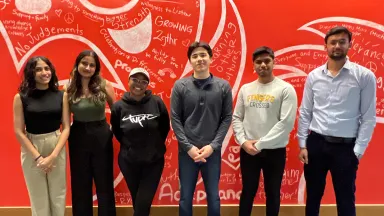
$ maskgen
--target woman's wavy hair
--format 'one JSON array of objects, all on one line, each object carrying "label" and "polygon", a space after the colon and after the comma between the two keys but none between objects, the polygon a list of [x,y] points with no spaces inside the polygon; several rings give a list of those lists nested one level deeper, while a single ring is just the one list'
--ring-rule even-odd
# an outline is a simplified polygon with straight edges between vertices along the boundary
[{"label": "woman's wavy hair", "polygon": [[49,59],[43,56],[37,56],[30,58],[27,62],[24,68],[23,75],[23,79],[18,89],[19,93],[24,96],[29,96],[36,90],[35,69],[38,61],[40,60],[45,62],[50,68],[51,74],[51,78],[48,84],[48,89],[52,91],[58,91],[58,85],[59,87],[58,79],[56,73],[55,67],[54,66]]},{"label": "woman's wavy hair", "polygon": [[79,65],[82,59],[87,56],[90,56],[94,58],[96,65],[95,71],[94,75],[90,79],[89,83],[88,88],[92,96],[91,98],[95,104],[100,104],[106,101],[106,93],[105,89],[101,85],[103,80],[100,74],[100,61],[98,55],[94,51],[88,50],[83,50],[77,57],[72,71],[70,77],[69,85],[67,89],[68,96],[69,100],[69,103],[73,104],[79,102],[81,97],[83,93],[81,78],[82,77],[78,70]]}]

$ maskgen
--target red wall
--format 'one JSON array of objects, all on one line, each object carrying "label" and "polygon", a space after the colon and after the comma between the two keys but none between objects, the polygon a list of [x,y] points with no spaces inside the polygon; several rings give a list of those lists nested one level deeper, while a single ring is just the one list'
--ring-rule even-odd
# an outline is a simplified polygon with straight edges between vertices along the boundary
[{"label": "red wall", "polygon": [[[68,78],[76,56],[83,49],[93,49],[101,56],[103,76],[114,83],[116,94],[119,99],[126,89],[128,72],[135,67],[146,67],[152,75],[151,89],[162,97],[168,106],[171,88],[175,80],[191,72],[186,55],[187,46],[196,39],[202,39],[210,43],[214,49],[214,60],[211,70],[214,74],[228,80],[233,88],[234,97],[240,86],[257,78],[252,68],[251,53],[257,47],[263,45],[271,46],[276,52],[277,60],[275,74],[295,85],[300,102],[306,74],[326,61],[326,55],[323,49],[323,33],[336,24],[348,26],[354,33],[353,47],[349,52],[350,59],[372,69],[376,73],[378,90],[377,109],[378,123],[371,143],[359,166],[357,182],[357,203],[384,203],[384,187],[380,184],[384,178],[381,165],[384,148],[380,141],[380,133],[384,131],[384,99],[382,73],[384,66],[384,16],[379,16],[384,8],[382,0],[369,0],[361,1],[341,0],[337,2],[328,0],[318,1],[286,1],[282,0],[254,1],[203,0],[199,1],[176,0],[172,1],[132,1],[115,0],[111,1],[91,0],[6,0],[0,2],[0,57],[3,63],[1,68],[3,79],[1,92],[2,104],[0,108],[2,115],[1,131],[2,135],[2,149],[0,157],[0,168],[2,175],[0,179],[0,206],[28,206],[29,202],[20,163],[20,147],[15,138],[12,125],[12,107],[13,97],[17,90],[23,65],[31,55],[44,55],[51,59],[56,67],[61,84],[65,83]],[[231,129],[223,145],[221,189],[220,194],[223,204],[238,204],[241,187],[241,176],[239,172],[239,146],[234,142]],[[301,181],[302,175],[302,164],[297,160],[298,148],[294,130],[289,144],[286,171],[281,192],[283,204],[294,204],[303,203],[305,191],[305,181]],[[177,161],[177,143],[171,130],[167,144],[166,165],[154,204],[164,205],[177,204],[179,199]],[[120,173],[115,159],[116,202],[123,205],[131,204],[129,193]],[[200,180],[195,197],[195,204],[205,204],[204,188]],[[323,200],[324,203],[335,203],[330,177]],[[259,190],[255,203],[265,203],[264,192]],[[68,184],[68,205],[70,205],[70,184]],[[119,144],[115,142],[115,156],[118,152]]]}]

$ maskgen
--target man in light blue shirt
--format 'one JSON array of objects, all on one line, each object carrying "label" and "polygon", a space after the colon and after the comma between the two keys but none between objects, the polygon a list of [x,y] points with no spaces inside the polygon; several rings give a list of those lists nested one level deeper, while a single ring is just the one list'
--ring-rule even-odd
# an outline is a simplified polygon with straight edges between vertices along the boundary
[{"label": "man in light blue shirt", "polygon": [[301,150],[299,156],[300,160],[304,163],[304,171],[307,187],[306,216],[318,216],[321,200],[324,192],[327,172],[331,172],[337,205],[338,216],[356,216],[355,201],[355,181],[359,160],[364,153],[371,138],[376,122],[376,79],[373,72],[349,60],[346,55],[351,47],[352,33],[345,27],[334,27],[325,35],[325,49],[329,57],[327,63],[309,73],[306,82],[299,114],[298,138]]}]

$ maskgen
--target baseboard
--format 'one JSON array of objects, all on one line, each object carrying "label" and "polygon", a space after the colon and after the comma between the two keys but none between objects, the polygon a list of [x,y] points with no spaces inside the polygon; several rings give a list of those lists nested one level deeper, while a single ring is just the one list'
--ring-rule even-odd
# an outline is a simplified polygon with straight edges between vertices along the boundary
[{"label": "baseboard", "polygon": [[[357,205],[357,216],[384,216],[384,204],[373,205],[367,204],[362,205]],[[30,216],[31,214],[29,207],[0,207],[0,216]],[[178,206],[153,206],[151,212],[151,216],[178,216]],[[279,216],[304,216],[304,210],[305,206],[301,205],[282,205]],[[222,205],[221,210],[221,216],[238,216],[238,205]],[[336,209],[336,205],[322,205],[320,213],[321,216],[337,216]],[[121,216],[132,215],[132,206],[117,206],[117,216]],[[253,209],[252,216],[260,216],[265,215],[265,205],[254,205]],[[194,208],[194,216],[200,216],[207,215],[206,210],[206,206],[199,206],[195,205]],[[72,214],[71,208],[69,205],[66,210],[66,216],[71,216]],[[94,207],[94,216],[97,216],[97,207]]]}]

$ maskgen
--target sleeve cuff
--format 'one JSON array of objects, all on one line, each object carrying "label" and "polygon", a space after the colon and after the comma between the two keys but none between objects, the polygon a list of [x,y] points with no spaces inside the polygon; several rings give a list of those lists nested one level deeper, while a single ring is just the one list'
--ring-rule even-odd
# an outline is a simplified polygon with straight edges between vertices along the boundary
[{"label": "sleeve cuff", "polygon": [[218,150],[220,146],[220,145],[216,143],[212,143],[210,144],[214,151]]},{"label": "sleeve cuff", "polygon": [[261,140],[258,140],[254,145],[256,149],[260,151],[261,149],[262,151]]},{"label": "sleeve cuff", "polygon": [[182,147],[185,152],[187,152],[194,146],[191,144],[181,144],[184,146]]},{"label": "sleeve cuff", "polygon": [[355,154],[363,155],[366,149],[366,147],[362,147],[361,145],[357,144],[355,144],[354,150]]},{"label": "sleeve cuff", "polygon": [[300,148],[306,148],[306,139],[299,139],[299,144]]},{"label": "sleeve cuff", "polygon": [[238,143],[240,146],[244,144],[243,143],[247,141],[243,136],[242,138],[238,139],[236,139]]}]

